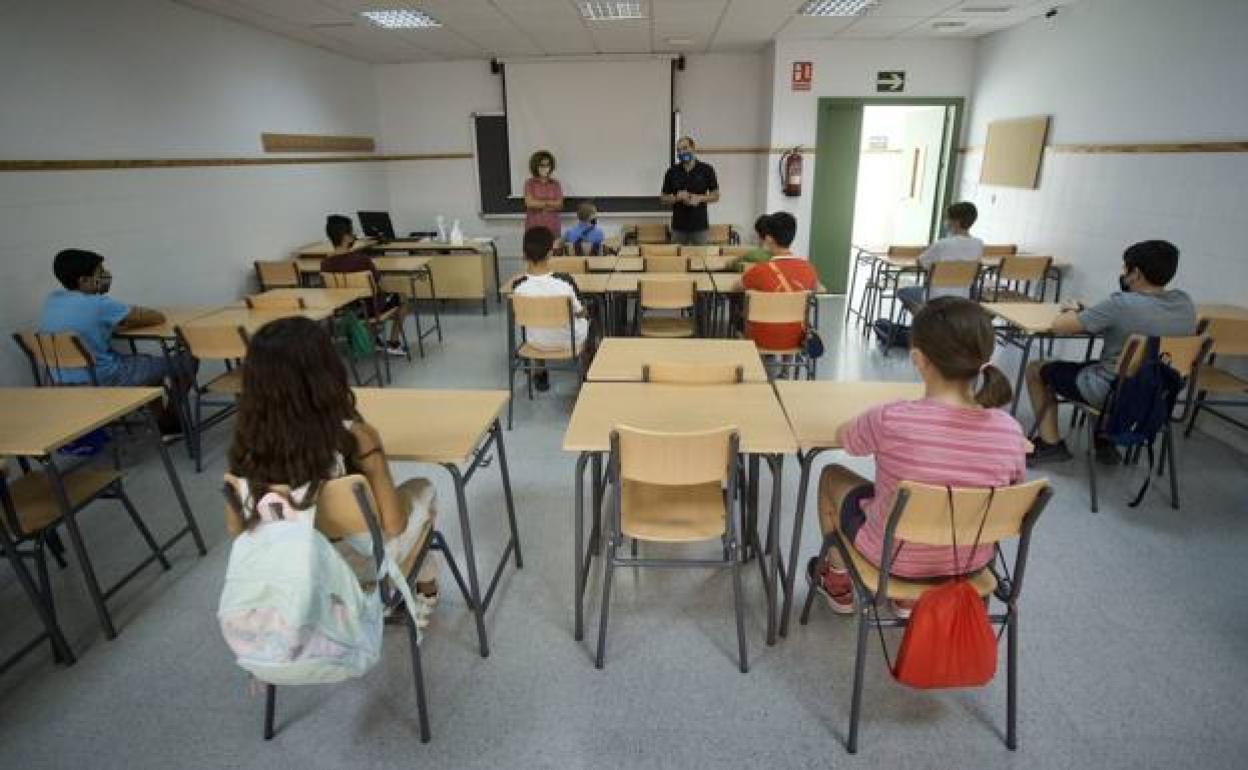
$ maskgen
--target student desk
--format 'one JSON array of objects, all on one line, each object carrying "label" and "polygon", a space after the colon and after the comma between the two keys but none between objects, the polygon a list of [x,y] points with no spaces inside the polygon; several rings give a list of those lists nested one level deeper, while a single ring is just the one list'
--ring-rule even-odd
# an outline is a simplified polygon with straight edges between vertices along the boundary
[{"label": "student desk", "polygon": [[909,400],[922,397],[924,390],[922,383],[908,382],[856,382],[783,380],[773,383],[797,442],[797,457],[801,471],[789,558],[784,579],[784,599],[780,617],[779,634],[787,637],[796,574],[800,557],[801,539],[808,488],[815,458],[824,451],[838,448],[837,431],[841,426],[876,405],[898,400]]},{"label": "student desk", "polygon": [[483,315],[488,311],[485,302],[487,286],[487,261],[492,266],[493,284],[497,302],[501,302],[501,286],[497,245],[493,238],[467,238],[459,245],[433,240],[398,239],[385,242],[371,242],[366,249],[382,254],[399,254],[430,256],[430,270],[440,288],[441,299],[481,299]]},{"label": "student desk", "polygon": [[[436,332],[439,343],[443,340],[430,257],[401,256],[376,256],[371,259],[381,276],[380,289],[411,297],[414,322],[416,329],[419,354],[424,357],[423,339]],[[307,284],[309,276],[321,274],[321,258],[302,258],[296,260],[301,284]],[[420,308],[420,300],[428,300],[431,306],[434,322],[428,331],[423,329]],[[428,288],[422,292],[419,287],[423,282]]]},{"label": "student desk", "polygon": [[675,362],[691,364],[724,364],[742,367],[744,382],[767,383],[768,378],[755,344],[748,340],[696,339],[658,339],[627,337],[610,337],[604,339],[598,349],[587,375],[588,381],[603,382],[642,382],[642,368],[647,364],[658,362]]},{"label": "student desk", "polygon": [[364,287],[353,287],[351,288],[273,288],[256,296],[267,298],[282,298],[301,299],[306,308],[315,309],[339,310],[357,301],[371,296],[371,291]]},{"label": "student desk", "polygon": [[[205,544],[153,416],[147,408],[161,398],[161,388],[60,387],[56,388],[0,388],[0,456],[34,459],[43,465],[70,537],[72,548],[106,637],[112,640],[117,633],[105,602],[107,598],[165,552],[186,534],[190,534],[201,557],[206,553]],[[102,590],[86,550],[75,513],[70,504],[62,468],[58,465],[57,450],[89,433],[139,411],[144,411],[153,441],[185,521],[185,526],[157,548],[158,553],[150,555],[111,588]],[[52,619],[44,617],[48,633],[67,654],[68,647]],[[14,553],[6,541],[5,554]]]},{"label": "student desk", "polygon": [[1248,307],[1244,307],[1228,304],[1202,304],[1197,307],[1197,312],[1198,318],[1204,319],[1248,320]]},{"label": "student desk", "polygon": [[271,321],[289,317],[303,317],[315,321],[323,321],[333,316],[333,310],[326,308],[307,308],[300,310],[255,310],[243,307],[227,307],[212,313],[192,319],[181,326],[241,326],[249,336]]},{"label": "student desk", "polygon": [[1083,333],[1058,335],[1053,332],[1052,324],[1063,311],[1059,303],[1025,303],[981,303],[982,307],[991,314],[1005,322],[1007,329],[1004,334],[998,335],[1004,343],[1018,347],[1022,352],[1019,368],[1014,387],[1014,395],[1010,414],[1016,414],[1025,382],[1026,369],[1030,359],[1033,343],[1038,339],[1088,339],[1088,358],[1096,336]]},{"label": "student desk", "polygon": [[[768,531],[774,534],[778,521],[784,455],[796,451],[797,445],[774,390],[767,383],[748,383],[729,385],[681,385],[587,382],[582,387],[563,439],[562,450],[579,453],[575,468],[574,555],[574,638],[583,639],[583,600],[588,571],[600,534],[602,503],[606,487],[602,459],[610,450],[610,432],[618,425],[673,432],[706,430],[731,425],[739,431],[741,453],[749,457],[748,498],[752,523],[757,513],[758,470],[760,458],[765,458],[771,471],[772,483]],[[769,558],[763,569],[768,576],[768,644],[774,644],[776,627],[775,587],[778,581],[778,537],[768,537]],[[589,551],[584,551],[584,467],[592,459],[593,520]]]},{"label": "student desk", "polygon": [[586,257],[587,269],[591,272],[642,272],[644,268],[644,262],[640,256],[609,256]]},{"label": "student desk", "polygon": [[[486,658],[490,652],[483,618],[509,558],[514,553],[517,570],[523,566],[514,505],[499,415],[508,402],[508,392],[499,390],[455,390],[354,388],[358,410],[367,422],[379,431],[387,458],[440,465],[448,471],[453,481],[481,656]],[[483,597],[481,593],[466,495],[467,485],[478,469],[489,463],[491,446],[497,452],[510,536]]]}]

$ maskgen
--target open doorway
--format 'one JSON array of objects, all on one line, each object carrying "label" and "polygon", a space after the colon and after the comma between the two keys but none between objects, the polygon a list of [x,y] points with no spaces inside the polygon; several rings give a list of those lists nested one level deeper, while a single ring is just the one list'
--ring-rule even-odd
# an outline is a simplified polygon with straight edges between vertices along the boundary
[{"label": "open doorway", "polygon": [[845,293],[854,246],[881,247],[893,244],[920,245],[937,237],[943,211],[950,199],[963,100],[958,98],[888,99],[823,98],[819,100],[818,138],[812,206],[811,257],[823,281],[833,293]]}]

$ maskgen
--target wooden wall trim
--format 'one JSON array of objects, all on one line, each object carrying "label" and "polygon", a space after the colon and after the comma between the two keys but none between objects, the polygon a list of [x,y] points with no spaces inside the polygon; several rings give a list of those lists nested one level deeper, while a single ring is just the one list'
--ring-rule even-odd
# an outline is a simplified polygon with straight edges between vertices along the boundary
[{"label": "wooden wall trim", "polygon": [[[730,155],[734,154],[757,155],[778,155],[791,151],[793,147],[739,146],[726,146],[724,147],[709,147],[696,149],[699,155]],[[815,155],[815,147],[802,147],[800,152],[804,155]]]},{"label": "wooden wall trim", "polygon": [[375,139],[365,136],[270,133],[269,133],[265,132],[261,134],[262,149],[266,152],[336,152],[371,153],[376,151]]},{"label": "wooden wall trim", "polygon": [[117,159],[27,160],[0,160],[0,172],[17,172],[157,169],[200,167],[229,167],[312,164],[396,162],[444,160],[471,160],[474,156],[469,152],[447,152],[439,153],[379,155],[348,155],[328,157],[242,157],[196,158]]},{"label": "wooden wall trim", "polygon": [[[1141,154],[1198,153],[1248,153],[1248,140],[1228,141],[1139,143],[1080,143],[1052,144],[1045,147],[1046,152],[1072,154]],[[964,154],[983,151],[983,145],[971,145],[959,148],[959,153]]]}]

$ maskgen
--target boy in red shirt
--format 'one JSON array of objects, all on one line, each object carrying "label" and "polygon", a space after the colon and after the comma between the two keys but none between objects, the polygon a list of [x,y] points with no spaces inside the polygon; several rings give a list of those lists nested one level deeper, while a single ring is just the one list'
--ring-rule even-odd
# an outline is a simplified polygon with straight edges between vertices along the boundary
[{"label": "boy in red shirt", "polygon": [[[795,218],[787,212],[777,212],[766,217],[762,224],[763,246],[771,255],[771,261],[756,264],[744,273],[742,283],[745,289],[766,292],[794,292],[815,290],[818,284],[818,276],[807,260],[791,253],[790,246],[796,234],[797,225]],[[800,323],[746,323],[746,336],[753,340],[761,350],[786,350],[800,347],[804,325]]]}]

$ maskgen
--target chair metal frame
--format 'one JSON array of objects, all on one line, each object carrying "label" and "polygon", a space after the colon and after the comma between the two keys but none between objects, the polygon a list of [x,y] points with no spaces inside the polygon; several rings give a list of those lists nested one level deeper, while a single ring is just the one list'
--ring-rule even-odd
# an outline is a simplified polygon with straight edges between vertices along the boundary
[{"label": "chair metal frame", "polygon": [[[1208,334],[1212,340],[1212,346],[1202,366],[1211,369],[1214,373],[1246,383],[1239,392],[1241,399],[1209,398],[1209,387],[1197,389],[1194,402],[1184,433],[1185,438],[1190,437],[1194,429],[1198,415],[1203,411],[1244,430],[1248,430],[1248,423],[1227,414],[1222,408],[1248,408],[1248,380],[1216,367],[1218,355],[1237,356],[1248,356],[1248,335],[1233,340],[1219,339],[1219,325],[1239,326],[1240,330],[1248,328],[1248,321],[1232,319],[1207,318],[1202,320],[1196,334]],[[1231,393],[1236,391],[1227,389],[1213,392]]]},{"label": "chair metal frame", "polygon": [[[232,373],[242,366],[243,358],[215,358],[209,355],[206,360],[219,360],[223,362],[226,370],[223,374],[205,383],[200,383],[198,369],[194,372],[191,382],[190,393],[194,393],[194,406],[188,409],[190,419],[187,427],[188,439],[195,461],[197,474],[203,471],[202,435],[205,430],[222,422],[235,413],[237,409],[237,399],[217,400],[210,398],[212,384],[219,379]],[[186,336],[184,327],[178,326],[174,330],[178,346],[195,356],[195,353]],[[242,352],[245,352],[248,342],[248,336],[244,327],[236,325],[235,329],[241,341]],[[203,413],[205,407],[216,410],[205,418]],[[229,328],[225,325],[214,328]]]},{"label": "chair metal frame", "polygon": [[[533,401],[533,375],[538,371],[572,371],[576,373],[579,386],[584,383],[588,366],[587,359],[590,347],[592,328],[588,330],[586,338],[578,352],[575,336],[575,314],[571,297],[527,297],[510,294],[507,301],[508,374],[509,386],[508,411],[508,430],[513,428],[514,380],[518,371],[525,371],[528,400]],[[514,304],[517,299],[523,302],[532,300],[553,302],[562,299],[567,309],[567,329],[569,337],[568,358],[557,357],[534,359],[521,354],[520,350],[527,344],[527,326],[518,322]],[[552,366],[548,361],[569,361],[572,365]],[[541,361],[543,365],[538,366],[536,361]]]}]

